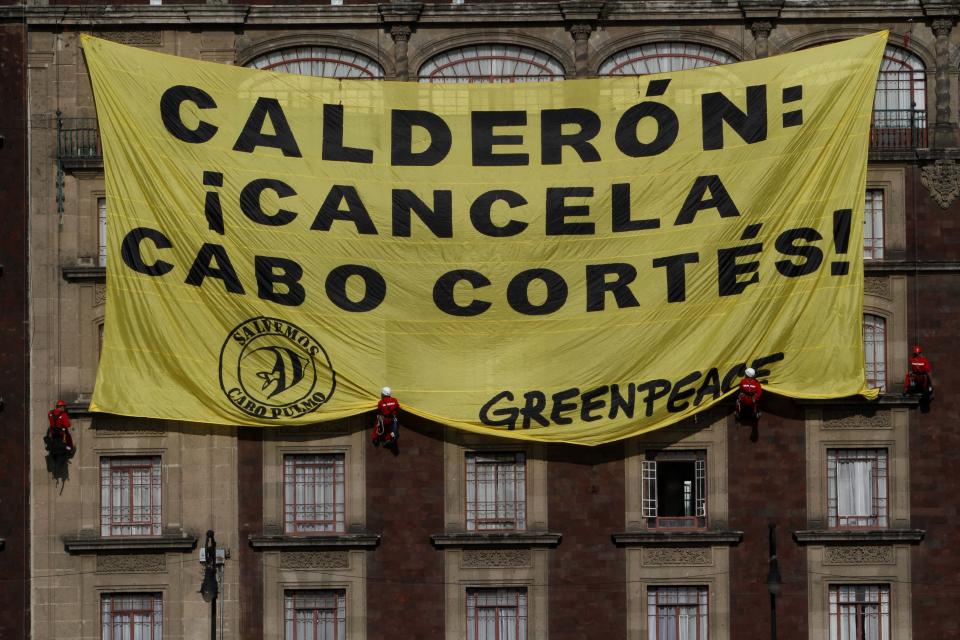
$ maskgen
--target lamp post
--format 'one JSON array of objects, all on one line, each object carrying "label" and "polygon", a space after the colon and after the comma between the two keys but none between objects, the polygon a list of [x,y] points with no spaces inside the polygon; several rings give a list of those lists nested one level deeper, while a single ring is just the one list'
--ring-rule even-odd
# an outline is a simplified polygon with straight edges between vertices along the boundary
[{"label": "lamp post", "polygon": [[780,593],[782,584],[782,578],[779,569],[776,548],[776,524],[769,524],[769,565],[768,574],[766,582],[770,597],[771,619],[771,640],[776,640],[777,636],[776,609],[776,597]]},{"label": "lamp post", "polygon": [[216,609],[218,593],[218,587],[216,563],[217,560],[216,543],[213,530],[208,530],[206,536],[204,563],[204,575],[200,590],[203,600],[211,604],[211,640],[216,640]]}]

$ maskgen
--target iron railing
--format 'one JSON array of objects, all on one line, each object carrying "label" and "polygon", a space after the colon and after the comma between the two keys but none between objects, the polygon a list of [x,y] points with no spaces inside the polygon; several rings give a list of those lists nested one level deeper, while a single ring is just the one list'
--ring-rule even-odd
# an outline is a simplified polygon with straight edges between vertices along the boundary
[{"label": "iron railing", "polygon": [[928,147],[927,115],[924,109],[874,109],[872,118],[870,136],[870,146],[872,150],[904,150]]},{"label": "iron railing", "polygon": [[58,159],[62,161],[102,161],[102,148],[96,118],[64,118],[58,112],[57,116],[58,154]]}]

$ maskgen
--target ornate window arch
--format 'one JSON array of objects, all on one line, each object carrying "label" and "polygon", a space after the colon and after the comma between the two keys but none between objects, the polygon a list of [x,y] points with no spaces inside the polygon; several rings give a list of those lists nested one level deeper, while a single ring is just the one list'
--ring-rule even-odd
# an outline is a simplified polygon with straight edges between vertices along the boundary
[{"label": "ornate window arch", "polygon": [[685,70],[733,63],[738,61],[734,56],[720,49],[707,45],[690,42],[674,41],[666,41],[645,44],[621,50],[607,58],[601,65],[598,72],[600,76],[623,75],[642,75]]},{"label": "ornate window arch", "polygon": [[874,102],[871,142],[873,147],[890,148],[927,146],[926,126],[926,68],[920,57],[905,49],[887,45],[880,68]]},{"label": "ornate window arch", "polygon": [[493,82],[498,83],[561,80],[565,78],[563,65],[551,55],[530,47],[507,44],[490,43],[464,46],[444,51],[428,59],[419,69],[418,78],[420,82],[449,83]]},{"label": "ornate window arch", "polygon": [[343,79],[380,79],[384,77],[384,69],[377,61],[363,54],[347,49],[329,46],[299,46],[273,51],[257,57],[246,63],[246,67],[301,75]]}]

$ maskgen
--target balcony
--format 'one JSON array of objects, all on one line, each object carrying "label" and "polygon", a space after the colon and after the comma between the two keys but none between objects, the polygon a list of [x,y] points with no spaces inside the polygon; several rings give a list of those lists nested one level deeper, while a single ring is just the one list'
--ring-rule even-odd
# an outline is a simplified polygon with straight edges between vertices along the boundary
[{"label": "balcony", "polygon": [[58,160],[64,170],[87,169],[101,169],[103,164],[101,143],[96,118],[63,118],[58,111],[57,120],[57,140]]},{"label": "balcony", "polygon": [[870,151],[906,151],[928,147],[928,135],[926,113],[923,109],[904,109],[896,110],[874,109],[872,118],[870,134]]}]

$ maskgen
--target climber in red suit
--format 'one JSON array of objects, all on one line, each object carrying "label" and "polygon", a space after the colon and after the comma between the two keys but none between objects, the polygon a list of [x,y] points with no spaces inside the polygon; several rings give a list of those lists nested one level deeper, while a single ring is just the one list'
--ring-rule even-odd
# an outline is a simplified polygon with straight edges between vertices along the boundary
[{"label": "climber in red suit", "polygon": [[54,456],[69,458],[73,456],[75,452],[73,441],[70,431],[71,425],[66,403],[62,400],[58,400],[54,409],[48,411],[48,428],[44,440],[48,451]]},{"label": "climber in red suit", "polygon": [[904,381],[904,394],[921,394],[926,400],[933,397],[932,370],[929,360],[923,356],[921,347],[918,345],[913,348],[912,355],[909,360],[909,365],[908,372]]},{"label": "climber in red suit", "polygon": [[739,422],[744,418],[752,420],[758,420],[761,414],[759,407],[759,401],[763,391],[760,383],[755,377],[757,372],[752,368],[745,369],[745,377],[740,381],[735,411],[735,417]]},{"label": "climber in red suit", "polygon": [[387,446],[394,446],[398,443],[399,433],[399,414],[400,406],[398,401],[392,397],[390,387],[383,387],[381,394],[381,398],[378,403],[376,420],[372,435],[372,443],[376,446],[382,445]]}]

